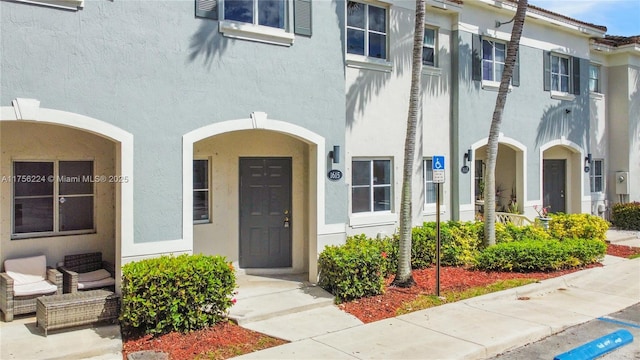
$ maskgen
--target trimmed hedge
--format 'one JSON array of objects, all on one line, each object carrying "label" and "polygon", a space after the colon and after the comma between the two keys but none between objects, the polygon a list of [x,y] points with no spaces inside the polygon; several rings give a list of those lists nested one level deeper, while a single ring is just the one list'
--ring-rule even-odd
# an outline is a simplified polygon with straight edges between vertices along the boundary
[{"label": "trimmed hedge", "polygon": [[633,202],[631,203],[618,203],[613,205],[612,210],[612,221],[613,225],[620,229],[631,230],[636,230],[640,231],[640,202]]},{"label": "trimmed hedge", "polygon": [[526,240],[501,243],[484,249],[476,259],[477,263],[476,268],[489,271],[505,271],[522,272],[551,271],[591,264],[601,260],[606,252],[606,243],[596,239],[574,239],[558,240],[553,239],[549,240]]},{"label": "trimmed hedge", "polygon": [[123,266],[122,305],[120,319],[125,333],[143,332],[149,334],[159,334],[173,331],[186,332],[211,326],[222,320],[233,303],[232,297],[236,286],[235,275],[232,265],[220,256],[190,255],[165,256],[129,263]]},{"label": "trimmed hedge", "polygon": [[320,255],[318,260],[319,274],[319,280],[318,285],[334,295],[337,303],[368,296],[382,294],[384,290],[384,277],[388,264],[385,258],[389,254],[384,254],[380,249],[381,244],[375,244],[378,240],[366,239],[364,235],[350,241],[343,246],[327,246]]}]

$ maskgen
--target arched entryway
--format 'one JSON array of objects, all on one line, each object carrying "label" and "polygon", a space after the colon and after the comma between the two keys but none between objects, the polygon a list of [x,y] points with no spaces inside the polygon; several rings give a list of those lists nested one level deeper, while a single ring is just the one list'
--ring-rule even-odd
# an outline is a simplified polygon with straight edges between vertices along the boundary
[{"label": "arched entryway", "polygon": [[583,165],[583,153],[581,149],[578,145],[568,141],[555,141],[545,144],[541,149],[541,164],[540,168],[541,182],[542,205],[549,208],[549,212],[576,213],[582,212],[583,176],[584,178]]},{"label": "arched entryway", "polygon": [[185,239],[192,239],[194,253],[218,254],[226,256],[244,271],[250,273],[307,273],[310,281],[316,282],[318,246],[318,229],[324,226],[324,189],[323,168],[325,164],[324,138],[292,123],[268,119],[265,113],[253,113],[251,118],[228,121],[209,125],[186,134],[183,138],[184,201]]},{"label": "arched entryway", "polygon": [[[501,136],[498,148],[498,152],[495,175],[496,177],[496,211],[508,212],[523,213],[525,209],[526,201],[526,178],[525,174],[526,164],[526,147],[522,144],[515,140]],[[484,181],[486,174],[486,158],[487,140],[485,139],[474,144],[472,147],[474,158],[471,164],[471,174],[473,174],[473,180],[471,192],[477,204],[476,209],[481,211],[483,201]]]},{"label": "arched entryway", "polygon": [[128,133],[108,123],[81,115],[57,110],[42,108],[36,99],[15,99],[12,107],[2,107],[0,121],[0,169],[3,176],[42,176],[41,187],[36,188],[38,184],[21,184],[18,190],[16,182],[4,181],[0,186],[3,201],[0,207],[2,259],[45,254],[49,266],[56,266],[66,255],[98,251],[103,252],[103,258],[115,264],[117,284],[115,290],[120,291],[120,271],[124,249],[133,243],[132,155],[133,137]]}]

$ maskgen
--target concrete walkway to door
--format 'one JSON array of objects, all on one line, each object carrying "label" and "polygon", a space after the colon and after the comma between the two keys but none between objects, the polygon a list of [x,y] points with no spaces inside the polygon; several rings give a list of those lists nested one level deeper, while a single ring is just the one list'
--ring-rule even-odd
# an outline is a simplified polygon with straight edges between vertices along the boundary
[{"label": "concrete walkway to door", "polygon": [[297,275],[238,275],[237,280],[238,289],[237,302],[231,309],[229,317],[243,327],[290,341],[296,341],[349,328],[363,324],[360,320],[334,306],[334,296],[322,289],[304,280],[308,278],[307,273]]}]

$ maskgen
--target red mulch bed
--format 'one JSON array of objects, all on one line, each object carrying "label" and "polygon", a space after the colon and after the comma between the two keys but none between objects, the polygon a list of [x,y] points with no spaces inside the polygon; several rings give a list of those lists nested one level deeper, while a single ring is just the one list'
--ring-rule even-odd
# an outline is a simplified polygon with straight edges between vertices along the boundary
[{"label": "red mulch bed", "polygon": [[169,353],[170,360],[189,360],[198,358],[205,359],[226,359],[247,353],[287,343],[287,341],[271,338],[263,334],[243,328],[230,322],[222,322],[213,327],[185,334],[175,333],[169,333],[154,338],[150,335],[134,339],[127,339],[123,341],[123,359],[126,360],[128,353],[145,350],[149,350]]},{"label": "red mulch bed", "polygon": [[[211,328],[186,334],[171,333],[153,338],[149,336],[125,340],[123,346],[123,355],[125,360],[128,353],[144,350],[168,352],[171,360],[189,360],[198,358],[209,359],[224,359],[286,343],[286,341],[271,338],[259,333],[243,328],[232,323],[221,323]],[[361,321],[368,323],[396,316],[396,311],[405,302],[413,300],[420,294],[435,294],[435,268],[412,271],[417,285],[408,289],[389,286],[394,277],[388,278],[385,294],[344,303],[339,305],[341,309],[358,317]],[[575,269],[552,272],[512,273],[474,271],[456,267],[443,267],[440,274],[441,292],[449,290],[463,290],[471,287],[488,285],[501,280],[524,278],[542,280],[564,275],[581,269]],[[606,254],[627,258],[640,252],[640,248],[609,244]]]},{"label": "red mulch bed", "polygon": [[607,254],[609,255],[621,257],[628,258],[634,255],[640,254],[640,247],[633,247],[629,246],[621,245],[608,244],[607,250]]}]

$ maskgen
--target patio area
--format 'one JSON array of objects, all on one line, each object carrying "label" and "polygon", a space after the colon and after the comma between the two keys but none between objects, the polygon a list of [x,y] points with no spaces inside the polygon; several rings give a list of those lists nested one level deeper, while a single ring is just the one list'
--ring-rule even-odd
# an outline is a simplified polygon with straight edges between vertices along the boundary
[{"label": "patio area", "polygon": [[4,360],[16,359],[25,360],[58,360],[67,359],[122,360],[122,343],[119,325],[106,322],[57,330],[50,330],[46,338],[42,328],[36,327],[36,319],[35,314],[16,316],[12,322],[0,321],[0,358]]}]

